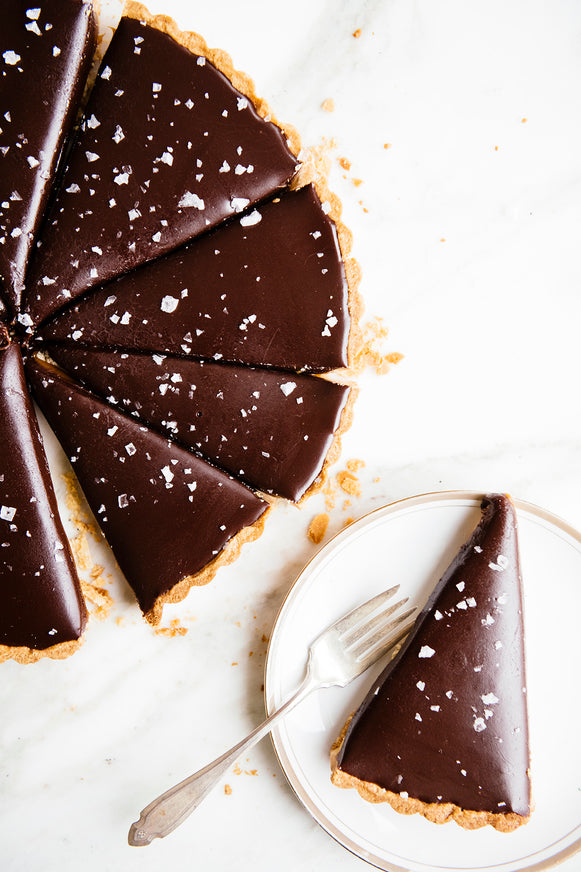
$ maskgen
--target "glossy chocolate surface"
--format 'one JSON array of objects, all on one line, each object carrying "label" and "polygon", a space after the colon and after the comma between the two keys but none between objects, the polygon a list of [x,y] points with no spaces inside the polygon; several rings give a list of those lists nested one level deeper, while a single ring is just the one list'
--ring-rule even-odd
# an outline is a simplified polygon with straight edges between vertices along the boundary
[{"label": "glossy chocolate surface", "polygon": [[207,60],[194,54],[161,31],[130,18],[122,18],[107,51],[89,101],[80,134],[72,150],[59,194],[42,234],[42,245],[35,255],[27,283],[28,313],[36,324],[72,298],[169,251],[286,186],[298,167],[279,127],[259,117],[252,104]]},{"label": "glossy chocolate surface", "polygon": [[0,19],[0,277],[5,297],[15,314],[19,306],[28,259],[47,203],[64,140],[74,123],[95,48],[96,28],[91,5],[77,0],[39,0],[38,4],[14,0],[2,0]]},{"label": "glossy chocolate surface", "polygon": [[296,370],[325,371],[347,365],[349,327],[348,292],[335,227],[325,214],[314,190],[309,186],[261,206],[244,219],[237,219],[170,255],[129,274],[90,295],[40,330],[41,337],[47,341],[74,342],[84,345],[148,351]]},{"label": "glossy chocolate surface", "polygon": [[529,754],[524,661],[521,588],[515,513],[511,502],[504,494],[490,494],[484,499],[482,521],[442,577],[403,648],[377,681],[351,722],[338,760],[341,770],[399,794],[404,792],[425,802],[451,802],[466,810],[530,814]]},{"label": "glossy chocolate surface", "polygon": [[88,502],[144,612],[148,612],[159,596],[165,594],[181,580],[202,570],[243,527],[253,524],[266,510],[268,505],[247,488],[186,450],[109,406],[49,365],[30,359],[27,364],[27,375],[36,399],[69,458]]},{"label": "glossy chocolate surface", "polygon": [[194,450],[259,490],[298,500],[320,472],[349,393],[349,388],[309,375],[290,375],[279,371],[115,351],[111,352],[55,345],[46,348],[54,360],[82,384],[121,408]]},{"label": "glossy chocolate surface", "polygon": [[0,334],[0,645],[42,650],[59,643],[78,639],[84,630],[87,615],[68,542],[59,517],[56,500],[33,407],[27,392],[20,352],[16,344],[4,344]]}]

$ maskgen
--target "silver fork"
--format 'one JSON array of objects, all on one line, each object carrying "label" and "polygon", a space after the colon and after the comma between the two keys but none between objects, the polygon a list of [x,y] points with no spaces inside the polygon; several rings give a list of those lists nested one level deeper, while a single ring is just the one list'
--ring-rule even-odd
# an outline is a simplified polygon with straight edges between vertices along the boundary
[{"label": "silver fork", "polygon": [[275,724],[316,689],[333,686],[345,686],[368,668],[407,634],[411,627],[411,623],[401,628],[404,621],[412,615],[415,608],[400,612],[408,597],[388,605],[399,589],[397,585],[369,600],[340,619],[319,635],[310,646],[305,678],[295,693],[245,739],[208,765],[165,792],[143,809],[138,821],[131,825],[128,838],[130,846],[146,846],[156,838],[163,838],[173,831],[193,812],[221,778],[244,753],[271,731]]}]

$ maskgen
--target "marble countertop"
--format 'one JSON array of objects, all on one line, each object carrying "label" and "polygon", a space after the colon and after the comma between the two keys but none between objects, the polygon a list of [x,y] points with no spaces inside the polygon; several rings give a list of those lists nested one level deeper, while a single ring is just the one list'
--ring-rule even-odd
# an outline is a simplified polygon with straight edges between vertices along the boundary
[{"label": "marble countertop", "polygon": [[[542,506],[581,529],[581,420],[579,378],[581,172],[580,168],[581,6],[572,0],[471,3],[394,0],[296,0],[289,8],[262,0],[191,5],[187,0],[150,0],[151,12],[164,12],[232,55],[236,67],[249,73],[278,116],[297,127],[305,146],[323,146],[332,161],[331,188],[339,194],[363,274],[364,320],[390,328],[382,350],[405,355],[387,374],[363,373],[353,422],[332,477],[351,459],[362,460],[360,497],[337,496],[326,538],[374,508],[411,495],[440,490],[504,491]],[[299,572],[318,549],[306,536],[311,518],[328,508],[322,493],[298,508],[280,504],[272,513],[263,536],[206,588],[194,589],[183,603],[166,609],[165,625],[176,619],[188,633],[172,638],[151,632],[105,551],[91,542],[93,558],[109,571],[113,608],[105,621],[91,620],[84,647],[68,661],[3,665],[0,686],[0,835],[3,872],[83,869],[87,872],[213,869],[362,872],[367,865],[333,841],[308,815],[287,784],[269,740],[264,740],[225,780],[232,792],[218,788],[188,822],[167,839],[140,850],[127,846],[127,828],[151,799],[234,744],[262,720],[265,653],[276,613]],[[58,447],[45,429],[55,473],[65,469]],[[578,870],[579,856],[559,868]]]}]

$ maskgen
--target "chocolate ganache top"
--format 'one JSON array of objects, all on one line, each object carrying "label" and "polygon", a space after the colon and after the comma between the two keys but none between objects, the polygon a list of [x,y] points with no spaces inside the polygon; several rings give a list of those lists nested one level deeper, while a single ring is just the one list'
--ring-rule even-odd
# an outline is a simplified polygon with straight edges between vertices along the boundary
[{"label": "chocolate ganache top", "polygon": [[96,25],[91,5],[79,0],[42,0],[38,4],[15,0],[2,0],[0,39],[0,289],[13,315],[18,313],[28,260],[47,204],[58,160],[65,140],[74,122],[92,60],[96,42]]},{"label": "chocolate ganache top", "polygon": [[483,498],[481,522],[440,580],[404,646],[376,682],[352,720],[337,758],[340,770],[398,794],[404,793],[427,803],[451,802],[463,809],[503,814],[512,812],[526,817],[530,812],[529,751],[524,656],[521,586],[515,510],[508,496],[494,493]]},{"label": "chocolate ganache top", "polygon": [[59,517],[56,500],[34,410],[25,384],[22,360],[18,345],[7,341],[6,333],[0,329],[0,660],[3,646],[22,647],[40,650],[77,639],[84,631],[87,615],[68,541]]},{"label": "chocolate ganache top", "polygon": [[103,402],[50,365],[30,358],[27,362],[27,376],[35,397],[73,466],[81,488],[146,616],[154,623],[161,617],[161,610],[155,611],[156,602],[184,579],[195,576],[223,550],[228,541],[245,527],[253,525],[264,513],[269,505],[243,485],[181,447]]},{"label": "chocolate ganache top", "polygon": [[105,55],[84,116],[82,128],[70,154],[60,190],[41,236],[41,245],[34,258],[27,281],[27,315],[36,325],[69,300],[89,289],[165,253],[286,186],[297,170],[297,159],[289,149],[281,129],[260,117],[249,99],[203,56],[196,55],[164,32],[133,18],[122,18]]},{"label": "chocolate ganache top", "polygon": [[200,357],[240,363],[319,372],[347,366],[349,333],[348,289],[335,226],[325,213],[312,185],[296,191],[287,193],[180,249],[97,290],[44,326],[38,334],[44,340]]},{"label": "chocolate ganache top", "polygon": [[47,349],[53,359],[80,382],[126,412],[159,429],[259,490],[298,501],[321,471],[350,392],[349,388],[311,375],[289,374],[280,371],[150,355],[51,344]]}]

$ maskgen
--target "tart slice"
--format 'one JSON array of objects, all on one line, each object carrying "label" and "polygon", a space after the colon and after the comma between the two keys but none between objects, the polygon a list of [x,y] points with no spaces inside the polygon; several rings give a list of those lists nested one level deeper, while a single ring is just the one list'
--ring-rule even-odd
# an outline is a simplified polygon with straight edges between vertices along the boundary
[{"label": "tart slice", "polygon": [[247,488],[186,450],[109,406],[50,365],[37,360],[27,362],[27,376],[38,403],[72,463],[83,493],[148,621],[154,625],[160,622],[164,603],[181,601],[192,586],[209,582],[219,565],[234,560],[242,543],[256,538],[262,530],[262,519],[269,505]]},{"label": "tart slice", "polygon": [[39,334],[43,340],[189,356],[254,365],[265,365],[294,370],[325,371],[347,366],[350,334],[349,291],[334,222],[325,214],[314,187],[309,186],[287,193],[174,252],[99,289],[46,325]]},{"label": "tart slice", "polygon": [[18,312],[27,264],[45,209],[64,142],[75,120],[92,60],[96,42],[96,25],[91,4],[80,0],[43,0],[42,4],[26,3],[21,0],[2,0],[0,19],[0,211],[0,283],[4,296],[15,316]]},{"label": "tart slice", "polygon": [[278,371],[151,355],[53,345],[45,348],[59,365],[84,385],[123,410],[197,452],[259,490],[297,501],[312,487],[326,462],[333,462],[329,454],[338,436],[349,422],[352,404],[348,400],[353,389],[310,375],[289,374]]},{"label": "tart slice", "polygon": [[9,343],[0,327],[0,661],[11,658],[24,662],[34,661],[44,656],[63,659],[75,650],[85,629],[87,614],[68,541],[61,523],[35,413],[27,393],[20,350],[15,343]]},{"label": "tart slice", "polygon": [[235,72],[226,54],[210,51],[198,35],[179,32],[168,17],[151,17],[144,7],[131,3],[128,14],[121,19],[104,58],[85,113],[82,128],[72,149],[60,191],[41,237],[41,243],[27,281],[28,315],[35,324],[81,293],[169,251],[285,187],[298,169],[298,159],[288,146],[286,133],[265,117],[269,110],[258,102],[256,110],[251,80]]},{"label": "tart slice", "polygon": [[366,801],[390,803],[397,811],[408,814],[418,812],[438,824],[452,819],[469,830],[489,824],[501,831],[512,831],[530,818],[531,802],[521,584],[515,511],[509,496],[494,493],[483,498],[481,522],[440,580],[400,652],[386,668],[331,750],[332,782],[340,787],[355,787]]}]

